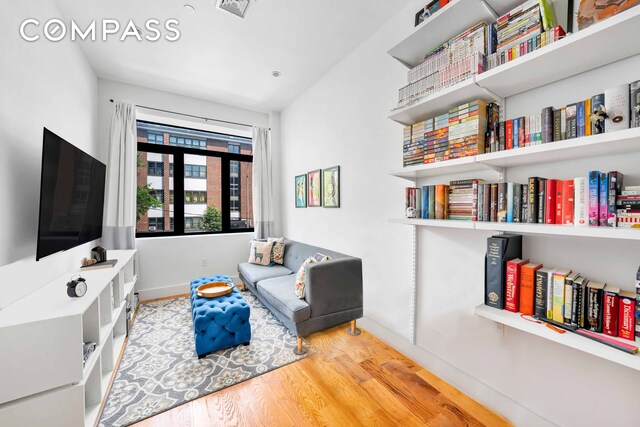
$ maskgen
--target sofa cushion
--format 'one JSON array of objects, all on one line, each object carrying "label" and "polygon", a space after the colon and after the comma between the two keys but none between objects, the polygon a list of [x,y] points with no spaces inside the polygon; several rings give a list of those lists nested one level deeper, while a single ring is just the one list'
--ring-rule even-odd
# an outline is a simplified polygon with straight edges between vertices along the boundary
[{"label": "sofa cushion", "polygon": [[279,311],[294,322],[299,323],[309,318],[311,313],[310,307],[305,300],[302,300],[297,297],[294,289],[295,275],[289,275],[260,281],[257,286],[258,291],[264,299]]},{"label": "sofa cushion", "polygon": [[256,283],[262,280],[277,277],[291,275],[292,271],[285,267],[280,265],[264,266],[253,264],[247,262],[238,264],[238,272],[255,287]]},{"label": "sofa cushion", "polygon": [[261,265],[266,266],[271,263],[271,255],[273,246],[273,242],[262,242],[254,239],[251,243],[249,260],[248,261],[249,263]]}]

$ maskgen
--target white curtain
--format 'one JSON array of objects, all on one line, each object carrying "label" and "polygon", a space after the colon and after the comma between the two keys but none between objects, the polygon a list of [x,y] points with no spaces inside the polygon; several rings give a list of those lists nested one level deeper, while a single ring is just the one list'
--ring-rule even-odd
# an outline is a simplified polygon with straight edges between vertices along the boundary
[{"label": "white curtain", "polygon": [[275,226],[273,200],[273,187],[271,153],[271,131],[265,128],[253,127],[253,206],[254,226],[256,238],[261,239],[274,236],[274,230]]},{"label": "white curtain", "polygon": [[104,229],[102,242],[106,249],[133,249],[135,245],[136,191],[137,180],[136,171],[136,148],[137,142],[135,106],[117,102],[115,106],[111,124],[109,144],[109,151]]}]

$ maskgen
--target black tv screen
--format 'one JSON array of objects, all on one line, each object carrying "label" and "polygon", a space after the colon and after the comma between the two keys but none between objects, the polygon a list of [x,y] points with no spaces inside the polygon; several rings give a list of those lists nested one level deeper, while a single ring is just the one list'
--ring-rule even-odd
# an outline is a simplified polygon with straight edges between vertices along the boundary
[{"label": "black tv screen", "polygon": [[66,250],[90,241],[101,238],[102,232],[106,166],[47,129],[44,129],[38,238],[36,260],[60,251]]}]

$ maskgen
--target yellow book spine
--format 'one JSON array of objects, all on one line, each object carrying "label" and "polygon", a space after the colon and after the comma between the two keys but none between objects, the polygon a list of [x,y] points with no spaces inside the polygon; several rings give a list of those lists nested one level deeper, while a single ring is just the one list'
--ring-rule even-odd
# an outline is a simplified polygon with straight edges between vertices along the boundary
[{"label": "yellow book spine", "polygon": [[589,98],[585,100],[585,136],[589,136],[593,134],[591,129],[592,127],[590,118],[591,112],[591,99]]}]

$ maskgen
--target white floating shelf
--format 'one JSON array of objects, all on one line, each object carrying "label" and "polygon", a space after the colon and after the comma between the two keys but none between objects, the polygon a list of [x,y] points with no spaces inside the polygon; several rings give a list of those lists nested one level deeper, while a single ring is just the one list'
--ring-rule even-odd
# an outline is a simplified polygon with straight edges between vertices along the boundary
[{"label": "white floating shelf", "polygon": [[477,163],[474,156],[470,156],[461,158],[427,164],[422,164],[405,167],[401,169],[390,171],[390,175],[406,179],[413,180],[419,178],[466,172],[485,170],[486,168],[482,165]]},{"label": "white floating shelf", "polygon": [[415,226],[468,229],[501,232],[528,234],[538,234],[579,237],[606,238],[625,240],[640,240],[640,228],[586,227],[577,227],[570,225],[559,225],[515,223],[479,222],[456,220],[439,220],[399,218],[401,219],[390,219],[388,222]]},{"label": "white floating shelf", "polygon": [[[632,355],[570,332],[562,334],[554,331],[547,327],[543,324],[539,324],[522,319],[519,313],[514,313],[504,310],[496,309],[482,304],[475,307],[475,314],[479,316],[499,323],[549,340],[584,352],[636,370],[640,370],[640,357],[638,354]],[[630,341],[620,340],[621,342],[630,343]]]},{"label": "white floating shelf", "polygon": [[501,231],[511,233],[538,234],[581,237],[604,238],[618,239],[625,240],[640,240],[640,229],[634,228],[594,227],[576,227],[572,225],[557,225],[517,223],[476,222],[476,229],[483,230]]},{"label": "white floating shelf", "polygon": [[579,158],[596,157],[627,153],[640,152],[640,128],[632,128],[619,131],[526,147],[492,153],[471,156],[429,164],[416,165],[390,171],[390,175],[406,179],[413,180],[418,178],[485,170],[489,167],[497,167],[504,168],[568,160]]},{"label": "white floating shelf", "polygon": [[416,27],[399,43],[388,51],[390,55],[406,66],[411,68],[423,62],[425,54],[441,44],[481,21],[488,23],[494,22],[498,16],[483,0],[453,0]]},{"label": "white floating shelf", "polygon": [[477,76],[477,83],[504,98],[572,76],[640,53],[640,43],[634,42],[638,37],[640,25],[640,7],[630,9],[568,36],[556,42],[481,74]]},{"label": "white floating shelf", "polygon": [[420,219],[400,218],[398,219],[390,219],[389,222],[394,223],[418,226],[438,227],[445,228],[472,229],[474,228],[474,222],[471,221],[453,220]]},{"label": "white floating shelf", "polygon": [[411,105],[396,110],[392,110],[388,118],[404,125],[410,125],[426,119],[434,117],[440,114],[448,112],[452,108],[467,102],[479,99],[491,102],[492,98],[486,91],[476,84],[476,76],[472,75],[469,79],[439,91],[422,99]]},{"label": "white floating shelf", "polygon": [[477,162],[498,167],[511,167],[568,160],[577,158],[596,157],[640,151],[640,128],[632,128],[619,131],[571,139],[544,144],[485,154],[476,156]]}]

